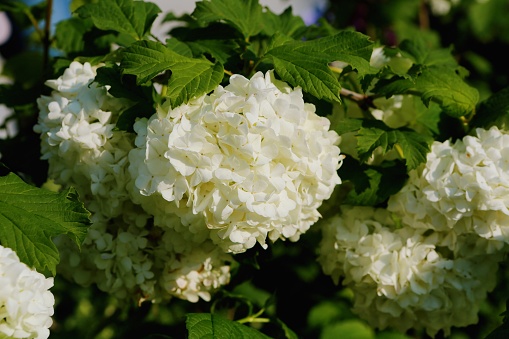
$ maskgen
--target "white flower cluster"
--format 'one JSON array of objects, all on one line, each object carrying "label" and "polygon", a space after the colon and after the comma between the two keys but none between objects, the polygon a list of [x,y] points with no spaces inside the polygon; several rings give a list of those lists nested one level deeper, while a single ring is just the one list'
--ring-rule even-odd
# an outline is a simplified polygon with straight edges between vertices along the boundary
[{"label": "white flower cluster", "polygon": [[400,213],[404,222],[418,228],[428,228],[447,233],[454,232],[454,237],[449,238],[449,245],[453,250],[457,236],[474,233],[487,240],[487,250],[496,251],[509,242],[509,134],[493,126],[490,130],[477,129],[476,136],[467,136],[453,143],[446,141],[442,143],[434,142],[428,155],[426,164],[410,173],[410,180],[404,188],[389,200],[389,210]]},{"label": "white flower cluster", "polygon": [[[161,301],[176,297],[195,302],[200,298],[210,300],[210,294],[229,281],[232,258],[212,244],[207,233],[199,237],[189,236],[179,244],[172,239],[181,239],[172,228],[155,226],[149,214],[133,202],[130,192],[134,182],[129,173],[129,152],[133,150],[135,134],[114,130],[120,112],[125,108],[125,103],[110,96],[105,87],[93,82],[96,75],[96,68],[87,63],[73,62],[60,78],[46,82],[54,90],[50,96],[43,96],[38,101],[40,112],[38,123],[33,129],[41,135],[41,146],[43,157],[49,161],[49,177],[64,187],[75,186],[86,206],[92,213],[92,224],[80,253],[68,240],[58,239],[62,261],[58,268],[60,273],[83,285],[96,284],[102,290],[121,298],[134,298],[140,300]],[[177,229],[184,222],[173,213],[168,212],[165,219]]]},{"label": "white flower cluster", "polygon": [[452,326],[466,326],[476,322],[480,304],[494,286],[497,264],[501,257],[494,255],[463,256],[454,254],[437,245],[440,234],[427,232],[423,229],[416,229],[407,225],[397,228],[387,209],[377,209],[370,207],[353,207],[343,206],[342,214],[328,220],[324,227],[319,260],[325,273],[332,276],[336,284],[343,277],[342,283],[351,288],[354,293],[354,303],[353,310],[372,325],[381,329],[391,327],[403,332],[411,328],[417,329],[424,328],[429,336],[435,336],[441,329],[448,336]]},{"label": "white flower cluster", "polygon": [[48,338],[50,333],[49,329],[52,324],[51,316],[54,314],[54,296],[49,290],[53,285],[53,278],[47,278],[43,275],[31,269],[25,264],[21,262],[15,252],[9,248],[4,247],[0,245],[0,338],[18,338],[41,339]]},{"label": "white flower cluster", "polygon": [[212,93],[166,112],[159,111],[148,120],[140,120],[135,125],[137,149],[130,152],[130,172],[135,181],[135,194],[144,208],[154,215],[157,221],[171,227],[165,220],[167,211],[173,211],[187,220],[201,215],[203,222],[197,221],[193,233],[200,234],[209,229],[212,240],[228,252],[241,253],[258,243],[265,247],[267,237],[273,241],[281,238],[295,240],[320,218],[317,209],[325,199],[329,198],[340,179],[337,173],[342,157],[337,146],[339,139],[337,133],[329,130],[330,121],[315,114],[315,107],[304,102],[301,90],[289,88],[286,84],[275,79],[273,73],[269,71],[265,75],[259,72],[249,79],[239,75],[232,76],[227,87],[220,86]]},{"label": "white flower cluster", "polygon": [[390,197],[387,210],[368,207],[342,207],[343,213],[330,220],[324,226],[319,260],[325,273],[331,276],[337,284],[342,276],[342,282],[355,292],[354,310],[373,325],[382,328],[389,326],[404,331],[410,328],[425,328],[431,337],[441,330],[448,336],[451,326],[465,326],[476,322],[480,303],[494,286],[498,265],[509,246],[509,134],[494,127],[488,130],[476,129],[476,136],[468,136],[456,141],[434,142],[425,164],[410,172],[408,182],[398,193]]},{"label": "white flower cluster", "polygon": [[114,113],[123,109],[123,103],[107,94],[107,89],[93,82],[97,71],[87,63],[83,65],[74,61],[61,77],[55,80],[49,80],[45,83],[54,89],[51,96],[43,96],[37,100],[40,112],[38,122],[33,129],[41,135],[41,146],[42,158],[48,160],[49,164],[48,176],[60,184],[78,187],[82,196],[96,202],[106,215],[119,215],[122,211],[122,203],[130,198],[124,186],[128,181],[126,165],[127,155],[132,146],[133,137],[126,133],[113,131],[118,114]]}]

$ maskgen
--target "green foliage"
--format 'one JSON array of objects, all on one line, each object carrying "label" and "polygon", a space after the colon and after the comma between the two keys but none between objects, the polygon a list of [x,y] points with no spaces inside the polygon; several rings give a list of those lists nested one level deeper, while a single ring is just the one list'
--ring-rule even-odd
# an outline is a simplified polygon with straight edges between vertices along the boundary
[{"label": "green foliage", "polygon": [[76,12],[83,18],[90,17],[96,27],[102,30],[111,30],[129,35],[134,39],[139,40],[149,34],[152,24],[161,10],[153,3],[149,2],[126,0],[100,0],[96,3],[86,4],[78,8]]},{"label": "green foliage", "polygon": [[214,314],[206,313],[191,313],[186,315],[186,327],[188,331],[188,339],[213,338],[228,338],[251,339],[261,339],[270,338],[265,335],[252,328],[224,318]]},{"label": "green foliage", "polygon": [[51,240],[55,236],[66,233],[79,247],[86,236],[89,214],[78,199],[77,193],[72,189],[59,193],[37,188],[27,184],[12,172],[6,176],[0,177],[0,237],[2,245],[13,249],[18,255],[21,261],[41,272],[48,270],[54,275],[56,274],[56,266],[59,261],[59,252]]},{"label": "green foliage", "polygon": [[479,94],[477,90],[467,84],[464,80],[465,70],[459,66],[450,53],[449,49],[441,49],[433,50],[420,38],[411,41],[407,40],[403,41],[399,47],[403,55],[413,62],[413,66],[409,69],[407,74],[380,80],[373,89],[375,93],[389,97],[393,95],[409,93],[420,96],[425,105],[429,106],[430,100],[438,103],[444,112],[453,117],[461,117],[472,113],[479,99]]},{"label": "green foliage", "polygon": [[[161,42],[149,34],[160,9],[150,2],[127,0],[73,0],[71,8],[75,16],[58,23],[53,36],[45,36],[42,20],[45,16],[46,1],[30,7],[21,1],[5,0],[0,3],[0,10],[9,12],[18,27],[36,27],[27,48],[8,57],[1,73],[14,81],[0,86],[0,102],[16,110],[10,120],[18,121],[21,133],[16,139],[0,140],[2,160],[26,178],[44,183],[47,174],[38,166],[14,167],[21,162],[40,158],[39,140],[30,134],[38,113],[35,99],[51,91],[42,85],[45,79],[57,77],[74,60],[105,65],[97,69],[96,83],[108,87],[109,94],[124,103],[116,128],[130,132],[136,119],[152,116],[157,105],[179,106],[226,83],[231,73],[248,77],[258,71],[274,70],[280,79],[303,89],[306,101],[316,105],[318,114],[339,122],[332,127],[340,134],[355,133],[356,157],[348,155],[339,171],[343,183],[332,198],[324,203],[324,217],[335,214],[339,204],[384,206],[389,196],[399,191],[407,178],[407,172],[424,163],[431,141],[462,137],[472,128],[496,126],[507,129],[509,106],[509,66],[499,54],[508,38],[507,0],[475,1],[464,0],[445,17],[432,17],[428,3],[416,0],[370,1],[330,1],[330,13],[309,27],[288,8],[280,14],[275,14],[254,0],[206,0],[197,2],[193,14],[178,17],[168,14],[166,21],[178,21],[182,26],[172,29],[168,40]],[[337,298],[338,291],[346,292],[322,275],[315,259],[320,236],[314,226],[297,244],[277,242],[267,248],[236,256],[242,267],[232,274],[232,284],[213,299],[214,306],[225,302],[225,309],[217,312],[205,302],[192,304],[174,299],[169,306],[156,304],[127,307],[109,299],[96,289],[80,289],[71,283],[55,286],[59,296],[53,335],[63,338],[86,335],[99,338],[129,337],[168,338],[186,332],[182,320],[187,312],[187,334],[189,338],[298,338],[409,338],[396,332],[378,332],[368,327],[351,313],[351,301]],[[59,234],[68,234],[78,246],[87,232],[88,215],[73,189],[55,193],[28,185],[12,173],[0,178],[0,242],[17,252],[23,262],[41,271],[54,273],[60,257],[51,239]],[[375,100],[400,94],[411,95],[416,99],[407,107],[409,119],[404,127],[391,128],[374,118]],[[384,52],[392,58],[381,70],[371,66],[370,59],[374,46],[385,45]],[[397,160],[384,160],[370,165],[370,158],[379,151],[385,156],[391,151]],[[505,318],[503,325],[493,331],[489,338],[507,337],[508,323]],[[233,320],[243,316],[242,322],[257,321],[252,327],[224,318],[223,313]],[[20,146],[29,144],[37,151],[28,154]],[[331,107],[340,106],[345,112],[331,112]],[[481,321],[475,328],[487,328]],[[156,91],[154,84],[161,85],[162,91]],[[120,48],[111,53],[113,43]]]},{"label": "green foliage", "polygon": [[400,162],[388,163],[384,163],[383,166],[370,166],[365,164],[361,164],[351,157],[347,157],[339,171],[340,176],[345,183],[349,182],[353,184],[353,189],[350,189],[344,199],[344,204],[366,206],[375,206],[380,204],[387,200],[390,196],[398,192],[404,184],[407,177],[405,168]]},{"label": "green foliage", "polygon": [[237,0],[204,0],[196,3],[196,7],[192,15],[200,24],[204,26],[212,22],[222,21],[226,22],[235,28],[247,39],[258,34],[263,28],[262,15],[263,17],[262,7],[257,0],[235,1]]},{"label": "green foliage", "polygon": [[429,150],[430,138],[407,128],[392,129],[388,127],[382,122],[373,120],[347,119],[338,124],[336,130],[340,135],[349,132],[357,132],[357,150],[361,161],[366,161],[372,154],[375,149],[380,147],[383,155],[397,145],[398,145],[402,156],[405,160],[407,169],[410,170],[417,167],[426,160],[426,155]]},{"label": "green foliage", "polygon": [[505,88],[494,94],[486,100],[480,103],[475,115],[469,125],[473,128],[479,127],[486,128],[496,125],[502,128],[506,128],[509,117],[509,88]]},{"label": "green foliage", "polygon": [[353,32],[345,31],[332,36],[309,41],[293,41],[285,40],[282,45],[277,45],[267,51],[264,57],[271,61],[277,74],[285,81],[294,86],[300,86],[305,91],[319,99],[325,99],[332,102],[341,102],[339,94],[341,87],[337,77],[327,65],[333,61],[341,61],[350,65],[362,75],[370,73],[369,58],[371,54],[372,44],[366,36]]},{"label": "green foliage", "polygon": [[333,339],[337,338],[354,339],[374,339],[375,335],[374,331],[370,327],[360,320],[354,319],[336,323],[325,327],[319,339]]},{"label": "green foliage", "polygon": [[194,97],[204,94],[213,90],[221,81],[223,77],[223,66],[219,63],[213,63],[205,59],[190,58],[181,55],[168,48],[164,45],[160,43],[151,41],[140,41],[125,49],[122,54],[122,59],[121,66],[124,74],[132,74],[136,76],[138,84],[144,84],[159,74],[166,71],[171,70],[171,76],[168,82],[168,91],[165,96],[169,99],[172,106],[175,107],[190,100]]}]

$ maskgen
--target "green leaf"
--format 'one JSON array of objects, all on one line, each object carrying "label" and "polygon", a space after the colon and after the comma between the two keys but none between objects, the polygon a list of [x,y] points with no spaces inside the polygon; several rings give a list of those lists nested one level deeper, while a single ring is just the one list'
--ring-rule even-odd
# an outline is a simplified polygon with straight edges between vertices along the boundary
[{"label": "green leaf", "polygon": [[282,321],[278,318],[274,320],[281,328],[282,329],[286,339],[299,339],[299,338],[295,332],[290,328]]},{"label": "green leaf", "polygon": [[78,8],[76,12],[83,18],[91,18],[95,26],[102,30],[112,30],[117,32],[126,34],[137,40],[141,39],[149,33],[153,22],[161,11],[158,6],[150,2],[127,0],[100,0],[96,3],[92,3],[86,4]]},{"label": "green leaf", "polygon": [[83,51],[85,47],[85,43],[84,34],[91,29],[93,24],[91,20],[85,20],[78,18],[74,17],[67,20],[60,21],[56,27],[55,34],[56,44],[57,48],[67,53],[79,52]]},{"label": "green leaf", "polygon": [[137,118],[149,117],[155,112],[154,103],[152,99],[152,86],[136,86],[133,75],[127,75],[123,77],[119,66],[114,64],[101,67],[97,69],[97,74],[94,81],[101,85],[109,87],[108,92],[113,96],[117,98],[121,98],[125,100],[125,109],[121,112],[116,124],[116,128],[126,131],[132,132],[134,123]]},{"label": "green leaf", "polygon": [[444,112],[453,117],[460,117],[472,113],[479,99],[479,94],[477,90],[465,83],[455,70],[443,65],[436,65],[422,68],[422,72],[413,79],[405,79],[396,77],[388,81],[384,80],[379,81],[372,92],[383,95],[387,97],[397,94],[412,94],[419,95],[426,106],[428,106],[430,101],[438,103]]},{"label": "green leaf", "polygon": [[217,61],[226,64],[233,59],[238,60],[242,49],[240,43],[245,44],[237,31],[230,26],[222,23],[214,23],[205,28],[200,27],[196,28],[182,27],[177,27],[171,31],[172,40],[176,39],[186,44],[192,50],[192,56],[197,57],[205,55],[209,55]]},{"label": "green leaf", "polygon": [[414,169],[421,163],[426,161],[426,156],[429,150],[430,137],[416,132],[410,129],[406,128],[391,129],[382,122],[375,120],[353,119],[344,119],[333,124],[334,130],[340,134],[357,131],[357,149],[359,158],[362,162],[366,161],[377,147],[381,147],[383,154],[392,149],[395,145],[399,145],[402,157],[405,159],[406,165],[408,170]]},{"label": "green leaf", "polygon": [[0,177],[0,237],[2,245],[14,249],[21,261],[41,272],[47,269],[54,275],[56,271],[56,266],[59,261],[59,253],[51,238],[61,234],[67,234],[79,247],[84,240],[87,232],[88,218],[89,214],[79,201],[76,191],[72,189],[59,193],[37,188],[27,184],[15,174],[11,173],[6,176]]},{"label": "green leaf", "polygon": [[267,339],[268,337],[262,333],[250,327],[241,324],[237,322],[228,320],[217,315],[206,313],[191,313],[186,315],[186,327],[188,331],[188,339],[201,339],[205,338],[216,339],[230,338],[241,339]]},{"label": "green leaf", "polygon": [[157,75],[168,70],[172,72],[171,77],[168,83],[168,91],[166,95],[169,99],[172,106],[174,107],[188,101],[193,98],[209,92],[215,89],[222,80],[224,75],[224,70],[222,64],[218,63],[213,63],[205,59],[188,58],[177,53],[169,49],[161,43],[150,41],[139,41],[124,50],[121,65],[124,74],[132,74],[137,76],[137,83],[142,84],[152,79]]},{"label": "green leaf", "polygon": [[262,28],[262,18],[263,14],[261,5],[259,4],[258,0],[246,0],[242,1],[234,0],[204,0],[196,3],[196,7],[192,14],[195,19],[203,25],[206,25],[212,22],[222,21],[226,22],[237,29],[246,39],[261,32]]},{"label": "green leaf", "polygon": [[321,334],[320,339],[335,339],[339,338],[346,339],[374,339],[375,335],[374,331],[367,325],[363,322],[359,320],[355,319],[351,319],[336,323],[325,327]]},{"label": "green leaf", "polygon": [[414,169],[422,163],[426,161],[426,155],[429,150],[428,138],[412,130],[402,129],[389,130],[374,127],[372,128],[361,128],[357,134],[358,140],[357,148],[361,161],[366,161],[377,147],[381,147],[384,154],[396,145],[401,147],[402,154],[405,159],[408,170]]},{"label": "green leaf", "polygon": [[303,32],[307,28],[303,20],[300,16],[294,16],[292,12],[292,8],[288,7],[284,12],[280,14],[276,14],[270,11],[265,12],[263,18],[264,22],[263,29],[263,33],[269,36],[279,33],[290,37],[299,38]]},{"label": "green leaf", "polygon": [[356,160],[351,157],[346,157],[338,173],[344,182],[349,182],[353,185],[353,189],[349,191],[344,201],[345,204],[367,206],[375,206],[387,200],[392,195],[398,192],[403,186],[407,177],[405,168],[400,161],[387,164],[384,166],[370,166],[365,164],[361,164]]},{"label": "green leaf", "polygon": [[507,87],[494,94],[480,104],[470,124],[471,128],[481,127],[486,129],[494,125],[496,125],[501,128],[507,128],[509,121],[509,87]]},{"label": "green leaf", "polygon": [[348,63],[362,75],[372,72],[373,70],[369,64],[369,60],[373,46],[368,37],[359,33],[345,31],[332,36],[309,41],[294,41],[272,48],[266,52],[265,58],[271,61],[277,74],[285,81],[294,86],[300,86],[305,91],[319,99],[324,99],[331,102],[340,102],[339,94],[341,87],[336,75],[329,68],[328,64],[333,61],[342,61]]},{"label": "green leaf", "polygon": [[180,55],[191,58],[193,57],[193,53],[190,47],[186,43],[182,42],[175,38],[171,38],[166,40],[166,47]]}]

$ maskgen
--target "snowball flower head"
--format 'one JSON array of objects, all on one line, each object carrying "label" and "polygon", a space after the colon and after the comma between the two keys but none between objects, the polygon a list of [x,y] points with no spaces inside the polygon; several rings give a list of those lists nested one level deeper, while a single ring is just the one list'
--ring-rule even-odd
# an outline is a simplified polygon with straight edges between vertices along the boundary
[{"label": "snowball flower head", "polygon": [[424,328],[429,335],[434,336],[440,329],[448,336],[451,326],[466,326],[476,322],[480,304],[494,285],[499,255],[490,256],[482,255],[466,258],[443,251],[435,245],[438,241],[437,234],[425,235],[424,231],[414,229],[405,225],[397,229],[387,210],[368,207],[343,207],[343,214],[330,219],[324,226],[319,260],[325,273],[331,275],[336,283],[343,277],[343,283],[354,291],[354,302],[353,311],[376,327],[383,329],[389,326],[404,332],[411,328]]},{"label": "snowball flower head", "polygon": [[129,179],[127,175],[127,152],[134,147],[133,138],[126,132],[113,130],[119,114],[124,107],[124,102],[109,95],[106,87],[93,82],[95,78],[98,66],[92,66],[88,63],[81,64],[75,61],[56,79],[46,81],[46,85],[54,89],[50,96],[42,96],[37,100],[39,111],[38,123],[34,127],[34,131],[40,134],[42,159],[48,159],[49,166],[48,175],[59,184],[76,187],[82,198],[89,200],[93,194],[95,200],[104,199],[104,203],[100,204],[105,214],[115,216],[122,212],[121,203],[130,198],[125,187]]},{"label": "snowball flower head", "polygon": [[0,245],[0,337],[5,338],[28,338],[41,339],[49,337],[49,328],[52,324],[51,316],[54,314],[54,296],[49,290],[53,285],[53,278],[46,278],[42,275],[21,262],[15,252]]},{"label": "snowball flower head", "polygon": [[304,102],[301,88],[292,89],[282,82],[275,79],[273,72],[259,72],[249,79],[239,75],[232,76],[227,87],[220,86],[211,94],[165,112],[159,111],[147,121],[142,119],[135,125],[137,149],[130,152],[131,176],[136,179],[135,193],[149,198],[142,206],[163,204],[161,211],[169,210],[172,204],[193,214],[203,216],[206,227],[212,230],[211,238],[226,251],[237,253],[242,252],[258,243],[265,247],[267,237],[274,241],[279,238],[297,240],[320,216],[317,209],[325,199],[329,198],[335,186],[341,182],[337,172],[342,160],[338,146],[339,136],[333,131],[329,131],[330,121],[316,114],[314,106]]},{"label": "snowball flower head", "polygon": [[389,200],[389,209],[402,215],[405,222],[413,227],[422,228],[430,226],[439,231],[454,231],[459,234],[466,233],[475,233],[484,238],[509,243],[509,153],[509,134],[493,126],[490,130],[476,129],[476,136],[467,136],[453,143],[449,140],[444,142],[434,142],[426,162],[422,167],[411,172],[409,181],[402,190]]}]

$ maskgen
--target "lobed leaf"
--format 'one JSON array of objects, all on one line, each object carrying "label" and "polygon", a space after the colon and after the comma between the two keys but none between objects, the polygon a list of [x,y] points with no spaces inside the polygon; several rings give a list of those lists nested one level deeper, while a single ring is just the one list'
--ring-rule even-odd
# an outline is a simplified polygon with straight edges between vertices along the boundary
[{"label": "lobed leaf", "polygon": [[374,127],[370,128],[361,128],[358,132],[357,136],[358,140],[357,149],[359,156],[362,161],[366,161],[371,155],[376,148],[381,147],[384,154],[398,144],[401,148],[402,154],[406,162],[407,169],[410,170],[417,167],[422,163],[426,161],[426,155],[429,150],[428,138],[414,131],[401,129],[391,130],[387,130]]},{"label": "lobed leaf", "polygon": [[288,41],[288,39],[279,39],[281,45],[277,44],[266,52],[265,58],[271,61],[277,74],[285,81],[294,86],[300,86],[305,91],[319,99],[323,99],[333,102],[340,102],[339,94],[341,87],[336,75],[330,69],[328,64],[333,61],[343,61],[358,71],[361,76],[374,72],[369,63],[373,45],[367,36],[355,32],[345,31],[331,36],[309,41]]},{"label": "lobed leaf", "polygon": [[102,30],[112,30],[117,32],[126,34],[137,40],[141,39],[149,33],[152,25],[157,16],[161,11],[158,6],[150,2],[127,0],[100,0],[95,3],[88,3],[78,8],[76,12],[83,18],[91,18],[95,26]]},{"label": "lobed leaf", "polygon": [[444,112],[453,117],[460,117],[472,113],[479,99],[479,93],[475,88],[471,87],[457,74],[455,70],[449,67],[440,65],[436,65],[422,68],[422,72],[413,79],[407,79],[396,77],[390,80],[382,80],[378,82],[373,91],[378,94],[384,95],[387,97],[398,94],[403,94],[412,93],[420,96],[424,104],[428,106],[431,100],[438,103]]},{"label": "lobed leaf", "polygon": [[56,271],[56,266],[59,261],[59,253],[51,238],[61,234],[67,234],[79,247],[84,240],[87,232],[89,213],[78,199],[76,191],[72,189],[57,193],[35,187],[27,184],[20,178],[11,172],[6,176],[0,177],[0,237],[2,245],[14,249],[21,261],[41,272],[48,270],[54,275]]},{"label": "lobed leaf", "polygon": [[224,75],[224,71],[223,66],[219,62],[213,63],[205,59],[189,58],[177,53],[160,43],[152,41],[139,41],[124,50],[121,65],[124,74],[132,74],[136,76],[138,84],[146,83],[160,73],[171,70],[171,75],[168,85],[168,91],[166,95],[169,99],[172,106],[174,107],[188,101],[193,98],[209,92],[215,89],[222,80]]},{"label": "lobed leaf", "polygon": [[191,15],[202,25],[206,25],[212,22],[216,22],[221,21],[226,22],[237,29],[246,39],[261,32],[263,28],[262,21],[263,12],[262,7],[257,0],[246,0],[242,1],[234,0],[204,0],[196,3],[195,9]]}]

